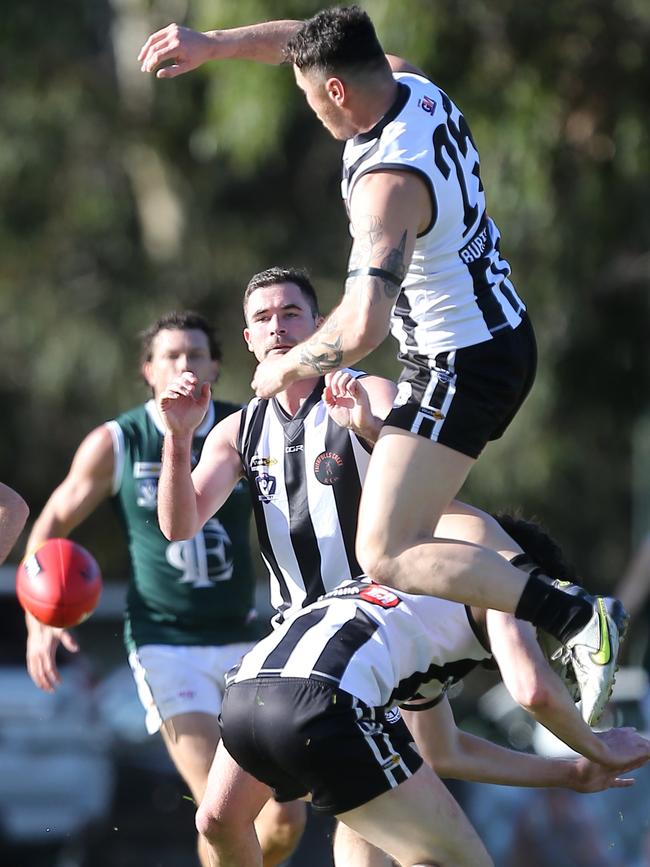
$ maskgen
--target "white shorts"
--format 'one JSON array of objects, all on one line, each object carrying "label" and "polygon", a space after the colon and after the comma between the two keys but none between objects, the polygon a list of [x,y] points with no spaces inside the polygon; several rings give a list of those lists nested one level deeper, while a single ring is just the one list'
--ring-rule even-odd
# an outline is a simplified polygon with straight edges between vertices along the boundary
[{"label": "white shorts", "polygon": [[201,712],[218,716],[221,710],[222,699],[225,688],[225,675],[256,642],[249,641],[219,646],[197,646],[145,645],[130,653],[128,659],[136,684],[139,698],[145,710],[145,726],[150,735],[156,733],[167,720],[179,714],[194,712]]}]

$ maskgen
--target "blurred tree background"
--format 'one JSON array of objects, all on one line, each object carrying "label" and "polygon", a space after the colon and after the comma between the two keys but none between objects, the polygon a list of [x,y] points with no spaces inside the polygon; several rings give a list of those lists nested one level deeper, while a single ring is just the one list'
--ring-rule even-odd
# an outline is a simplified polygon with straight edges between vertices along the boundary
[{"label": "blurred tree background", "polygon": [[[241,293],[251,273],[272,264],[302,264],[312,271],[327,311],[341,292],[350,243],[339,192],[340,144],[329,138],[303,102],[290,70],[236,62],[214,64],[170,82],[142,74],[135,56],[148,34],[173,20],[202,29],[235,26],[273,17],[306,18],[322,5],[308,0],[193,0],[70,0],[49,11],[33,0],[7,6],[0,36],[0,330],[2,423],[0,478],[24,493],[35,515],[65,473],[77,443],[92,427],[147,397],[138,375],[138,331],[167,309],[193,306],[212,318],[220,329],[226,361],[218,392],[228,399],[247,400],[253,364],[241,340]],[[630,551],[634,451],[649,405],[648,322],[650,147],[648,127],[650,5],[640,0],[553,0],[525,4],[512,0],[365,0],[385,48],[419,65],[456,100],[467,117],[480,150],[490,213],[499,225],[516,284],[529,305],[540,343],[540,374],[532,396],[503,440],[489,447],[463,494],[488,509],[519,506],[559,536],[571,557],[597,588],[610,587]],[[124,570],[124,552],[116,548],[109,511],[101,511],[79,537],[93,548],[109,577]],[[395,347],[391,339],[363,365],[373,372],[396,376]]]}]

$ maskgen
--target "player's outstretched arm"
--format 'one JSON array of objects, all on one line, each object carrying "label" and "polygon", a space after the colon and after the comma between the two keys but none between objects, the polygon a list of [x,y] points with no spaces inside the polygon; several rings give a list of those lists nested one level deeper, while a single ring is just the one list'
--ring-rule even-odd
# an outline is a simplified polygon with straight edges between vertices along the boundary
[{"label": "player's outstretched arm", "polygon": [[158,515],[161,531],[169,540],[182,540],[192,538],[227,499],[242,473],[241,460],[236,448],[236,440],[242,412],[232,414],[214,427],[206,439],[197,468],[192,472],[192,442],[194,431],[205,415],[210,399],[209,383],[203,383],[199,396],[195,396],[197,381],[193,374],[186,372],[174,380],[161,394],[158,401],[160,412],[167,430],[164,438],[162,464],[158,490]]},{"label": "player's outstretched arm", "polygon": [[0,483],[0,564],[4,562],[17,540],[27,520],[29,513],[29,508],[21,496],[7,485]]},{"label": "player's outstretched arm", "polygon": [[[403,712],[405,720],[423,757],[442,778],[451,778],[502,785],[529,787],[562,787],[585,793],[630,786],[635,782],[632,778],[619,776],[621,772],[581,757],[576,759],[545,758],[508,749],[460,730],[456,726],[449,703],[445,697],[437,706],[421,712]],[[646,756],[629,765],[624,771],[632,770],[650,758],[650,742],[646,742]],[[622,739],[631,730],[619,729]]]},{"label": "player's outstretched arm", "polygon": [[[98,507],[100,503],[110,495],[113,483],[114,461],[113,440],[108,428],[102,425],[91,432],[81,443],[73,459],[68,475],[52,494],[33,525],[27,544],[26,553],[31,552],[49,538],[65,537]],[[80,648],[71,633],[66,630],[41,624],[31,615],[26,613],[27,639],[27,667],[31,678],[38,687],[48,692],[54,692],[61,679],[56,663],[56,651],[60,642],[68,651],[75,652]]]},{"label": "player's outstretched arm", "polygon": [[195,69],[210,60],[244,59],[275,65],[281,64],[285,60],[284,47],[303,22],[292,20],[278,20],[225,30],[200,32],[173,23],[149,36],[138,55],[142,71],[156,74],[159,79],[172,78]]},{"label": "player's outstretched arm", "polygon": [[650,743],[630,729],[611,730],[622,734],[596,733],[584,722],[562,681],[549,666],[541,651],[532,626],[507,614],[490,610],[487,614],[487,625],[491,647],[505,685],[515,701],[523,707],[541,724],[574,750],[589,759],[614,770],[624,770],[648,759]]}]

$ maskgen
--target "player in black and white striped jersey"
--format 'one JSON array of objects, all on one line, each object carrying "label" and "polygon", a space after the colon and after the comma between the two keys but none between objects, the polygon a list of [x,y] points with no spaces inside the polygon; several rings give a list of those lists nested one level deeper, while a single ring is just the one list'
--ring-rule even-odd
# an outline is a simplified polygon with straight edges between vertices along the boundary
[{"label": "player in black and white striped jersey", "polygon": [[257,394],[268,399],[295,382],[357,363],[383,341],[392,326],[404,366],[398,398],[374,450],[362,498],[357,537],[357,556],[365,572],[393,586],[510,612],[551,632],[571,653],[583,697],[584,717],[592,724],[600,717],[613,686],[619,640],[626,621],[614,599],[571,598],[484,548],[430,537],[430,532],[458,491],[487,442],[502,435],[528,394],[536,372],[535,336],[499,248],[499,233],[487,213],[477,150],[464,116],[450,98],[418,69],[383,52],[367,13],[355,7],[325,9],[306,22],[277,21],[201,34],[173,25],[150,36],[140,54],[143,69],[169,79],[206,61],[233,58],[293,64],[296,81],[316,115],[335,138],[345,141],[343,190],[353,238],[345,295],[318,330],[282,356],[263,358],[252,381]]},{"label": "player in black and white striped jersey", "polygon": [[[273,622],[281,622],[285,612],[300,607],[307,601],[312,601],[332,587],[337,573],[349,579],[361,572],[355,553],[356,522],[362,484],[370,457],[370,445],[353,432],[335,422],[322,398],[325,381],[318,377],[311,392],[294,415],[288,413],[279,400],[253,399],[242,414],[237,447],[249,486],[262,555],[269,570],[272,604],[277,613]],[[346,371],[350,379],[363,378],[365,389],[386,391],[387,398],[391,388],[375,377],[366,377],[358,371]]]},{"label": "player in black and white striped jersey", "polygon": [[[403,729],[392,724],[387,708],[417,691],[417,702],[407,702],[409,723],[428,762],[442,776],[519,786],[562,786],[584,792],[633,784],[631,779],[617,776],[650,759],[650,743],[631,729],[614,729],[597,735],[584,723],[565,687],[545,661],[531,626],[499,612],[472,609],[441,599],[406,594],[364,579],[345,583],[291,618],[249,652],[229,675],[222,716],[223,741],[229,753],[239,764],[275,790],[278,800],[310,795],[314,809],[331,814],[403,864],[488,864],[474,836],[453,813],[436,777],[411,749]],[[493,654],[511,693],[543,724],[585,758],[572,761],[547,759],[511,751],[456,729],[446,695],[447,688]],[[535,529],[536,561],[544,561],[545,536]],[[244,867],[256,862],[245,858],[237,863]],[[214,762],[217,769],[224,753],[222,749]],[[526,522],[526,538],[531,539],[531,525]],[[442,816],[431,807],[441,804]]]}]

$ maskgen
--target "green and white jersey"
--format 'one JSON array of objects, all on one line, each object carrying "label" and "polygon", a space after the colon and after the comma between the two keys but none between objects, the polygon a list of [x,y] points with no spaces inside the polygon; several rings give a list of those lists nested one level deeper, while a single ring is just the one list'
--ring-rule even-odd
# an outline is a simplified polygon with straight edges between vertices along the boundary
[{"label": "green and white jersey", "polygon": [[[250,497],[245,482],[240,481],[225,504],[192,540],[170,543],[160,531],[157,515],[157,496],[164,428],[153,399],[107,423],[113,439],[115,460],[113,499],[127,533],[132,571],[128,589],[125,623],[125,642],[129,651],[145,644],[196,645],[219,645],[258,639],[266,630],[265,626],[254,618],[254,575],[249,541]],[[198,461],[206,436],[215,424],[240,408],[235,404],[213,401],[204,420],[196,431],[192,451],[193,466]]]}]

